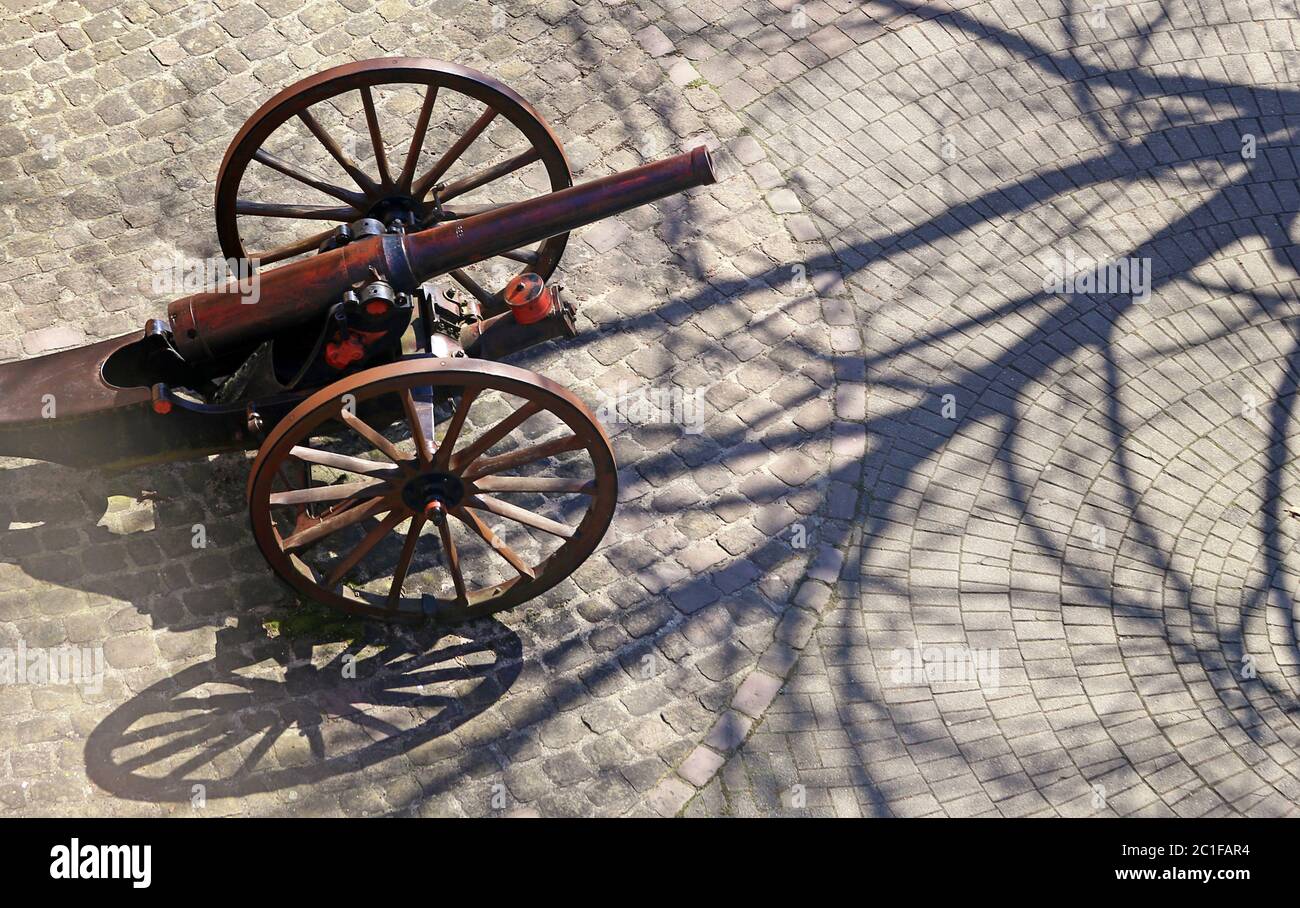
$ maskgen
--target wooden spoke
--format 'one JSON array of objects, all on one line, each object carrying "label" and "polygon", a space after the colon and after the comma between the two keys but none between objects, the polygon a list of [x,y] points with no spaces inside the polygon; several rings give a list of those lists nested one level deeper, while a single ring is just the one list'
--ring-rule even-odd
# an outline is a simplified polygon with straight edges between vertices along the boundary
[{"label": "wooden spoke", "polygon": [[509,416],[485,432],[467,448],[452,457],[452,469],[460,470],[471,464],[495,444],[528,419],[543,409],[543,404],[531,400],[516,410]]},{"label": "wooden spoke", "polygon": [[567,539],[572,537],[576,531],[574,528],[518,506],[484,495],[467,498],[466,506],[481,509],[555,536]]},{"label": "wooden spoke", "polygon": [[408,529],[402,550],[395,568],[387,600],[387,607],[390,611],[395,609],[398,601],[401,597],[401,591],[415,552],[415,548],[425,521],[423,515],[415,514]]},{"label": "wooden spoke", "polygon": [[365,195],[342,188],[328,182],[321,178],[310,175],[262,149],[258,149],[253,156],[254,160],[301,183],[340,200],[356,209],[365,203]]},{"label": "wooden spoke", "polygon": [[387,516],[368,532],[352,551],[333,567],[326,581],[326,585],[332,587],[338,584],[346,574],[388,534],[397,524],[410,517],[409,513],[400,508],[394,507]]},{"label": "wooden spoke", "polygon": [[[291,528],[286,528],[285,533],[290,535],[313,526],[321,520],[322,516],[312,515],[306,506],[301,506],[295,513],[294,523]],[[354,503],[352,499],[348,503]]]},{"label": "wooden spoke", "polygon": [[398,467],[380,462],[302,446],[294,446],[290,451],[290,456],[309,463],[313,463],[365,476],[386,476],[392,478],[400,477],[401,471]]},{"label": "wooden spoke", "polygon": [[412,188],[412,193],[416,199],[422,199],[446,172],[460,157],[497,116],[497,111],[489,106],[461,137],[447,150],[430,171],[416,181]]},{"label": "wooden spoke", "polygon": [[486,306],[494,307],[499,304],[495,294],[489,292],[473,278],[462,269],[454,269],[448,273],[454,279],[482,304]]},{"label": "wooden spoke", "polygon": [[596,487],[595,482],[577,479],[542,477],[485,476],[473,483],[478,490],[486,492],[510,492],[533,493],[553,492],[566,493],[595,494]]},{"label": "wooden spoke", "polygon": [[394,509],[395,505],[388,496],[373,499],[328,517],[310,527],[294,533],[282,542],[283,551],[290,553],[299,551],[333,533],[377,514]]},{"label": "wooden spoke", "polygon": [[455,516],[468,526],[521,575],[531,580],[535,578],[535,573],[512,549],[498,538],[482,521],[478,516],[468,509],[461,507],[451,511]]},{"label": "wooden spoke", "polygon": [[520,262],[525,264],[534,265],[538,262],[540,258],[538,254],[531,250],[519,249],[503,253],[499,253],[501,257]]},{"label": "wooden spoke", "polygon": [[403,169],[397,181],[398,188],[403,192],[410,192],[419,155],[422,149],[431,113],[437,97],[438,85],[430,85],[426,92],[424,101],[416,123],[415,130],[404,163]]},{"label": "wooden spoke", "polygon": [[269,501],[270,506],[281,506],[298,505],[315,502],[336,501],[352,498],[360,500],[382,495],[392,490],[391,486],[383,480],[367,480],[289,490],[270,494]]},{"label": "wooden spoke", "polygon": [[393,184],[389,171],[387,159],[374,102],[371,91],[370,86],[362,86],[360,91],[370,136],[375,155],[381,185],[387,187]]},{"label": "wooden spoke", "polygon": [[410,460],[389,440],[358,417],[346,406],[341,406],[339,414],[340,419],[374,446],[394,463],[409,472],[409,466]]},{"label": "wooden spoke", "polygon": [[565,452],[585,448],[585,443],[575,435],[569,435],[557,439],[508,452],[498,456],[483,458],[461,477],[467,481],[475,482],[481,477],[524,465]]},{"label": "wooden spoke", "polygon": [[359,503],[368,499],[362,497],[350,499],[344,500],[327,508],[323,513],[319,515],[319,519],[326,519],[351,508],[358,506]]},{"label": "wooden spoke", "polygon": [[449,183],[439,194],[439,200],[444,202],[508,175],[540,159],[540,151],[532,146],[527,151],[471,175]]},{"label": "wooden spoke", "polygon": [[[400,394],[403,409],[412,437],[416,449],[417,459],[421,469],[429,468],[433,459],[430,440],[433,435],[433,408],[431,403],[424,401],[416,403],[410,389],[401,389]],[[426,414],[428,419],[426,424]]]},{"label": "wooden spoke", "polygon": [[375,194],[379,187],[345,154],[332,137],[307,109],[298,112],[299,118],[334,159],[368,196]]},{"label": "wooden spoke", "polygon": [[358,216],[360,212],[350,207],[323,208],[318,206],[275,203],[264,203],[241,199],[236,202],[236,214],[240,215],[311,220],[348,221]]},{"label": "wooden spoke", "polygon": [[444,520],[438,525],[442,544],[457,595],[458,601],[463,602],[467,600],[467,593],[464,578],[460,567],[459,556],[451,535],[449,521]]},{"label": "wooden spoke", "polygon": [[437,469],[445,471],[450,468],[450,461],[454,451],[454,447],[472,404],[479,392],[478,388],[466,388],[454,414],[450,421],[442,442],[438,447],[434,457],[434,464]]},{"label": "wooden spoke", "polygon": [[[294,492],[294,484],[290,483],[289,476],[285,476],[285,464],[280,464],[276,469],[276,475],[281,483],[285,484],[285,488],[290,490],[290,492]],[[284,494],[280,492],[272,492],[272,498],[278,494]],[[271,501],[272,505],[276,505],[276,503],[287,503],[283,502]],[[301,493],[303,489],[295,489]]]},{"label": "wooden spoke", "polygon": [[[259,260],[269,266],[316,252],[330,235],[317,233],[322,227],[350,223],[367,216],[409,220],[413,229],[439,222],[469,218],[503,206],[469,203],[496,201],[497,187],[515,188],[521,178],[545,192],[572,186],[572,176],[561,145],[538,114],[493,80],[458,66],[427,60],[365,60],[305,78],[262,106],[238,133],[223,159],[216,190],[217,232],[224,258]],[[549,280],[557,266],[569,235],[566,231],[506,254],[512,270],[529,270]],[[263,217],[317,223],[260,242],[260,255],[253,255],[249,226]],[[510,125],[513,139],[497,144],[496,130]],[[395,119],[397,97],[388,93],[404,94],[403,116]],[[288,152],[288,148],[307,142],[304,157]]]},{"label": "wooden spoke", "polygon": [[317,249],[322,242],[334,235],[334,229],[329,229],[302,239],[268,251],[255,253],[248,258],[260,264],[270,264]]}]

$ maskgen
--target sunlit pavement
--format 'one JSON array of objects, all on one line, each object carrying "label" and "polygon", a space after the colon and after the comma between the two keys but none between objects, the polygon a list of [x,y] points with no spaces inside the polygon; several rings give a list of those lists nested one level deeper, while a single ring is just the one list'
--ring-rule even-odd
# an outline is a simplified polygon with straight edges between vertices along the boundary
[{"label": "sunlit pavement", "polygon": [[[518,358],[603,410],[623,470],[620,513],[602,549],[569,581],[529,607],[449,632],[370,633],[364,648],[337,629],[267,637],[290,607],[248,536],[240,458],[105,475],[16,462],[0,481],[0,645],[101,647],[108,665],[102,687],[0,686],[0,802],[9,814],[1071,815],[1293,813],[1296,673],[1292,435],[1296,186],[1297,12],[1286,6],[832,3],[261,3],[101,3],[7,4],[0,95],[0,355],[14,359],[135,330],[171,297],[150,281],[160,264],[217,255],[211,196],[222,153],[243,120],[278,89],[335,63],[393,54],[451,59],[495,75],[529,99],[557,131],[581,180],[707,142],[716,152],[722,183],[576,233],[560,269],[582,307],[581,337]],[[703,395],[699,418],[656,420],[617,405],[646,388]]]}]

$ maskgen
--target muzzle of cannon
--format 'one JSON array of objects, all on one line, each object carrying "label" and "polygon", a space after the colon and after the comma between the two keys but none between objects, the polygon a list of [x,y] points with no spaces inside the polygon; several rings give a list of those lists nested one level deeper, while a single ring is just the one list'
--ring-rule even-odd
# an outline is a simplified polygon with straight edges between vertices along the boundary
[{"label": "muzzle of cannon", "polygon": [[689,152],[518,203],[412,233],[375,235],[299,262],[262,272],[255,303],[240,285],[178,299],[168,306],[168,319],[176,348],[186,360],[197,361],[241,349],[261,340],[320,318],[344,293],[378,275],[399,291],[412,292],[423,282],[484,259],[553,237],[696,186],[717,181],[708,149],[701,146]]},{"label": "muzzle of cannon", "polygon": [[[0,367],[0,455],[43,459],[76,467],[127,468],[254,449],[247,492],[252,534],[272,570],[301,597],[385,621],[452,620],[489,614],[532,599],[564,580],[595,550],[614,516],[619,481],[612,445],[593,413],[575,395],[537,373],[499,361],[528,347],[575,334],[575,303],[555,274],[570,231],[717,179],[704,147],[575,186],[562,146],[536,110],[507,87],[471,69],[431,60],[398,57],[347,64],[301,80],[266,102],[235,135],[217,175],[216,230],[225,259],[259,265],[252,278],[180,298],[138,332]],[[373,153],[361,164],[346,150],[368,141]],[[385,137],[385,111],[393,111],[402,135]],[[498,288],[501,259],[514,274]],[[347,110],[364,111],[364,123],[347,120]],[[406,103],[384,105],[406,91]]]}]

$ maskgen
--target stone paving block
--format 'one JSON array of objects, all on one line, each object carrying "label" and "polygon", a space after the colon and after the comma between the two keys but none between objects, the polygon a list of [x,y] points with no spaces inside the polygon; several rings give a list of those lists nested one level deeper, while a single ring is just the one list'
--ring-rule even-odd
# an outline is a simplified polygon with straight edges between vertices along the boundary
[{"label": "stone paving block", "polygon": [[678,768],[678,772],[687,782],[698,788],[704,787],[724,763],[726,758],[709,748],[701,746],[694,749]]},{"label": "stone paving block", "polygon": [[658,57],[670,53],[674,50],[674,44],[657,25],[649,25],[636,33],[636,38],[647,53],[654,57]]},{"label": "stone paving block", "polygon": [[752,725],[752,720],[734,711],[728,711],[722,714],[704,739],[703,743],[714,749],[723,753],[727,753],[735,749],[748,733]]},{"label": "stone paving block", "polygon": [[695,793],[695,789],[679,778],[672,776],[666,776],[649,794],[646,799],[647,805],[660,816],[669,817],[676,815]]},{"label": "stone paving block", "polygon": [[781,679],[759,671],[754,671],[742,682],[733,699],[732,704],[735,709],[753,718],[759,717],[776,696],[781,686]]}]

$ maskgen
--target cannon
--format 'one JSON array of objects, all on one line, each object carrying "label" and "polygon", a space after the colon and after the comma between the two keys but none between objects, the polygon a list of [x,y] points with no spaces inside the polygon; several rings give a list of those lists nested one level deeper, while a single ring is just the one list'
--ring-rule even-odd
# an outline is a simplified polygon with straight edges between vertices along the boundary
[{"label": "cannon", "polygon": [[[511,89],[467,67],[426,59],[391,58],[343,65],[301,80],[266,102],[236,134],[219,169],[215,205],[219,247],[237,272],[230,281],[177,299],[138,333],[0,366],[0,453],[87,468],[116,468],[254,450],[246,491],[253,536],[273,571],[302,597],[358,615],[392,621],[462,620],[532,600],[565,579],[594,552],[613,518],[619,481],[610,440],[590,410],[573,394],[539,374],[499,361],[542,342],[575,336],[575,303],[554,276],[570,230],[717,179],[705,147],[575,186],[562,145],[535,109]],[[381,110],[404,128],[385,132]]]}]

